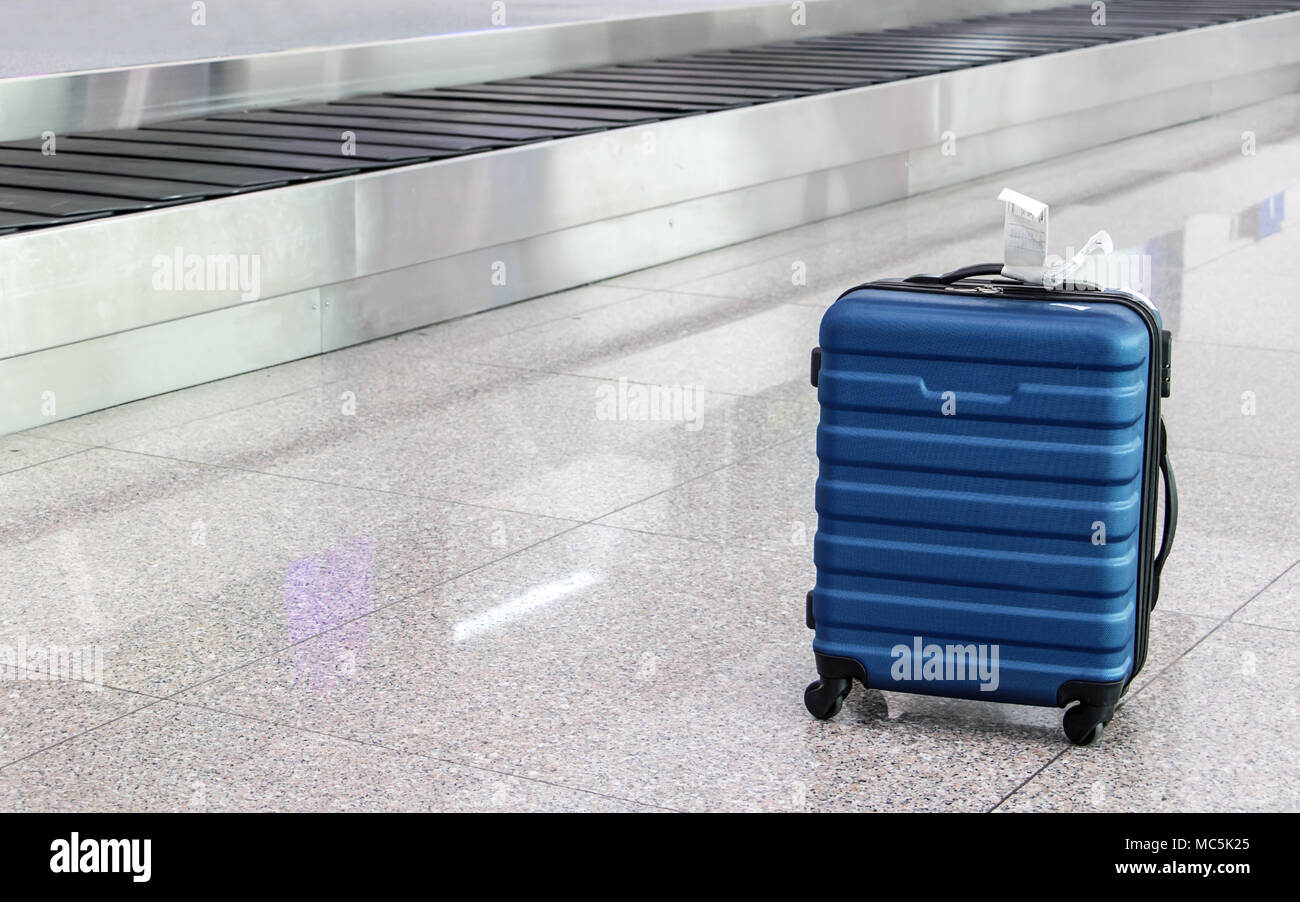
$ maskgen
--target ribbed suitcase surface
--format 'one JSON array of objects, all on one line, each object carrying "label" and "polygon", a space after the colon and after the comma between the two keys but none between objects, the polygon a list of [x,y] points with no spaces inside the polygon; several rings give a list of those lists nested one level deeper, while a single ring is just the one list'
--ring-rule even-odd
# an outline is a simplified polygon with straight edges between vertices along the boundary
[{"label": "ribbed suitcase surface", "polygon": [[[816,567],[812,607],[816,653],[858,660],[875,688],[1056,706],[1058,689],[1067,681],[1123,682],[1134,670],[1139,564],[1142,534],[1151,334],[1142,315],[1116,301],[1026,300],[971,293],[910,291],[867,286],[835,302],[821,322],[820,341]],[[996,665],[996,678],[971,678],[950,650],[984,646]],[[923,672],[920,654],[935,646],[945,657]]]}]

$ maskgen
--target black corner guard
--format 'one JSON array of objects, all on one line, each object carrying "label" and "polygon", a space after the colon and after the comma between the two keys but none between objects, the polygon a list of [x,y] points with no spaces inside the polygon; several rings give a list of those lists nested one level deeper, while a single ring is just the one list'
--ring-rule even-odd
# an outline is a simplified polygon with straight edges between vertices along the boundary
[{"label": "black corner guard", "polygon": [[814,347],[811,352],[810,373],[810,382],[813,387],[817,387],[819,372],[821,365],[821,351],[820,347]]},{"label": "black corner guard", "polygon": [[1065,707],[1075,701],[1099,707],[1110,707],[1117,703],[1127,689],[1128,681],[1121,681],[1105,683],[1075,680],[1064,682],[1059,688],[1057,695],[1057,707]]},{"label": "black corner guard", "polygon": [[808,629],[815,630],[815,622],[812,609],[813,597],[813,591],[811,590],[806,593],[806,625]]},{"label": "black corner guard", "polygon": [[857,679],[863,687],[869,687],[867,671],[858,660],[814,652],[818,675],[823,679]]}]

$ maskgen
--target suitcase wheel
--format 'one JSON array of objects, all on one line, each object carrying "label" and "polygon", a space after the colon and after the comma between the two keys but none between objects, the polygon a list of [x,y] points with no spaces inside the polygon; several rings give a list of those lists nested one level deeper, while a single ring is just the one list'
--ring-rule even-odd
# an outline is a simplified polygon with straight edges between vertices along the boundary
[{"label": "suitcase wheel", "polygon": [[1105,707],[1081,703],[1068,709],[1063,716],[1063,729],[1070,742],[1079,746],[1088,746],[1094,744],[1100,737],[1104,727],[1112,719],[1114,706]]},{"label": "suitcase wheel", "polygon": [[823,678],[812,683],[805,689],[804,698],[806,708],[814,717],[823,720],[835,717],[839,712],[852,687],[852,680],[845,678]]}]

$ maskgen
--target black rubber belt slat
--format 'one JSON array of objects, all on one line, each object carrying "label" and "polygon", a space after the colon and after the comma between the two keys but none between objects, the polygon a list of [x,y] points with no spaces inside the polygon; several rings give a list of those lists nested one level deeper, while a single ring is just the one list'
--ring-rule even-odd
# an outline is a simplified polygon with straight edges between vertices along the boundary
[{"label": "black rubber belt slat", "polygon": [[[1021,33],[1027,36],[1058,37],[1064,35],[1081,42],[1086,41],[1095,36],[1099,28],[1090,26],[1088,31],[1079,30],[1066,26],[1058,25],[1026,30]],[[1105,32],[1113,40],[1130,40],[1168,32],[1160,29],[1126,27],[1108,24],[1105,28]],[[998,29],[991,29],[983,33],[990,35],[1002,35]],[[1170,32],[1178,29],[1169,29]]]},{"label": "black rubber belt slat", "polygon": [[403,121],[399,118],[382,118],[336,114],[303,113],[290,109],[276,109],[271,111],[215,115],[207,118],[215,120],[309,125],[420,134],[474,138],[497,144],[530,141],[551,138],[573,130],[560,128],[543,128],[505,124],[472,124],[435,121],[427,117],[414,121]]},{"label": "black rubber belt slat", "polygon": [[[1145,27],[1113,25],[1109,19],[1105,27],[1067,23],[1045,23],[1031,27],[1019,28],[1010,33],[1026,36],[1043,37],[1068,37],[1078,40],[1083,40],[1102,31],[1107,34],[1125,40],[1181,30],[1173,27],[1165,29]],[[992,35],[1006,34],[1005,25],[991,24],[982,28],[972,28],[973,33]]]},{"label": "black rubber belt slat", "polygon": [[862,58],[868,57],[913,60],[919,57],[944,64],[970,65],[1016,57],[1039,55],[1035,51],[1027,49],[952,49],[933,45],[924,49],[911,47],[899,47],[888,43],[812,42],[806,43],[800,42],[781,46],[778,50],[787,51],[825,53],[834,57],[849,55]]},{"label": "black rubber belt slat", "polygon": [[648,63],[583,71],[599,74],[625,72],[636,74],[662,74],[689,77],[693,79],[699,76],[711,77],[715,76],[736,77],[751,75],[762,78],[778,78],[789,84],[802,84],[809,90],[859,85],[859,79],[849,76],[830,76],[823,73],[813,73],[809,70],[795,70],[772,67],[729,67],[721,65],[712,66],[703,63],[691,64],[684,62],[673,63],[665,61],[664,63]]},{"label": "black rubber belt slat", "polygon": [[22,188],[6,187],[0,194],[0,209],[58,217],[84,215],[109,212],[137,211],[169,204],[134,199],[110,197],[59,191],[37,190]]},{"label": "black rubber belt slat", "polygon": [[751,65],[768,63],[778,65],[789,63],[815,66],[834,72],[842,70],[868,73],[885,78],[897,78],[907,73],[947,71],[955,67],[938,64],[903,63],[898,60],[883,61],[872,61],[862,54],[833,56],[827,53],[789,51],[764,53],[742,50],[732,50],[692,56],[690,60],[722,60],[740,62]]},{"label": "black rubber belt slat", "polygon": [[[1102,45],[1298,10],[1300,0],[1126,0],[1108,7],[1105,27],[1093,25],[1091,3],[877,31],[819,36],[764,45],[444,88],[395,92],[151,125],[139,130],[105,132],[60,138],[58,156],[42,156],[40,140],[0,144],[0,234],[301,181],[334,177],[570,135],[663,120]],[[344,155],[344,131],[357,135],[357,155]]]},{"label": "black rubber belt slat", "polygon": [[26,188],[85,194],[99,194],[133,199],[163,201],[196,200],[214,196],[224,196],[237,193],[238,188],[175,182],[150,178],[123,177],[81,173],[67,170],[39,171],[35,170],[0,166],[0,187]]},{"label": "black rubber belt slat", "polygon": [[1180,16],[1179,22],[1173,24],[1166,17],[1154,16],[1143,12],[1140,8],[1128,7],[1122,4],[1113,4],[1107,9],[1106,26],[1093,26],[1089,18],[1082,18],[1077,14],[1073,16],[1065,16],[1048,14],[1043,16],[1039,24],[1053,23],[1074,27],[1109,28],[1113,27],[1130,28],[1143,28],[1163,30],[1180,30],[1187,27],[1200,27],[1223,20],[1223,16],[1203,12],[1197,15],[1187,14]]},{"label": "black rubber belt slat", "polygon": [[728,51],[730,58],[755,59],[799,60],[816,62],[829,68],[841,67],[859,69],[863,68],[915,74],[957,70],[973,64],[968,62],[958,63],[923,59],[923,54],[909,56],[889,57],[864,53],[813,51],[801,52],[793,49],[769,54],[755,54],[744,51]]},{"label": "black rubber belt slat", "polygon": [[[120,156],[132,156],[147,159],[177,160],[218,163],[229,165],[272,166],[280,168],[335,175],[356,172],[364,169],[379,168],[379,164],[349,158],[336,160],[319,156],[251,150],[242,151],[228,148],[211,148],[143,142],[65,138],[59,140],[58,147],[71,152]],[[5,146],[40,148],[40,138]]]},{"label": "black rubber belt slat", "polygon": [[168,131],[159,129],[77,134],[72,138],[90,138],[124,144],[145,143],[168,145],[181,145],[213,150],[224,149],[293,154],[339,160],[340,166],[351,165],[356,161],[389,162],[398,160],[427,159],[439,152],[432,151],[418,151],[412,148],[369,143],[350,156],[341,153],[342,142],[338,140],[314,140],[266,137],[232,134],[227,135]]},{"label": "black rubber belt slat", "polygon": [[149,135],[159,132],[217,136],[221,138],[298,139],[320,143],[322,153],[342,155],[343,131],[352,131],[358,157],[383,160],[395,158],[391,153],[371,154],[371,149],[380,148],[409,152],[426,150],[448,155],[490,149],[511,142],[470,139],[459,136],[438,136],[390,131],[382,134],[374,131],[306,124],[284,124],[234,119],[213,118],[193,121],[160,123],[157,127],[147,126],[141,130]]},{"label": "black rubber belt slat", "polygon": [[705,60],[684,58],[676,61],[658,61],[644,65],[692,74],[696,71],[726,72],[763,72],[795,77],[808,77],[816,79],[833,78],[843,83],[847,87],[856,87],[893,77],[892,73],[881,71],[859,70],[849,73],[837,73],[814,65],[794,63],[762,66],[743,60]]},{"label": "black rubber belt slat", "polygon": [[101,212],[93,214],[76,216],[48,216],[5,210],[0,210],[0,230],[7,233],[18,229],[39,226],[68,224],[102,217],[109,214]]},{"label": "black rubber belt slat", "polygon": [[[1031,36],[1014,34],[994,35],[985,34],[975,35],[962,34],[922,36],[903,33],[892,35],[873,33],[830,35],[816,40],[836,45],[901,47],[946,50],[991,50],[1024,48],[1039,49],[1045,52],[1057,47],[1077,45],[1079,38],[1058,37],[1045,35]],[[1103,29],[1097,28],[1095,36],[1098,42],[1112,40]]]},{"label": "black rubber belt slat", "polygon": [[[1076,49],[1086,46],[1092,46],[1100,41],[1086,43],[1075,41],[1054,43],[1044,42],[1025,43],[1005,41],[990,37],[980,45],[958,46],[939,39],[934,39],[924,48],[924,52],[936,58],[984,60],[1008,59],[1042,55],[1068,49]],[[921,45],[880,41],[837,41],[813,46],[824,49],[879,54],[886,53],[905,56],[922,51]]]},{"label": "black rubber belt slat", "polygon": [[[321,104],[309,109],[305,107],[284,108],[275,115],[301,117],[304,121],[315,118],[333,121],[352,117],[379,122],[406,122],[431,128],[446,123],[471,127],[480,125],[534,128],[559,134],[573,134],[610,128],[607,121],[591,118],[553,117],[517,114],[464,111],[447,111],[412,104],[401,106],[393,105]],[[222,118],[221,114],[209,118]]]},{"label": "black rubber belt slat", "polygon": [[124,157],[99,156],[61,151],[55,156],[45,156],[38,150],[17,150],[10,147],[0,147],[0,165],[49,170],[156,178],[201,184],[221,185],[249,190],[280,186],[292,181],[311,179],[311,175],[287,170],[262,169],[243,166],[227,166],[154,159],[146,160]]},{"label": "black rubber belt slat", "polygon": [[648,93],[633,92],[596,94],[578,91],[565,91],[558,89],[503,87],[484,85],[471,88],[447,89],[438,93],[443,97],[483,100],[497,100],[516,103],[530,100],[539,104],[548,104],[551,97],[562,97],[566,104],[577,106],[615,106],[624,108],[634,106],[639,109],[664,111],[674,113],[722,109],[740,103],[753,103],[750,99],[717,98],[712,102],[705,102],[703,96],[688,98],[682,95],[652,96]]},{"label": "black rubber belt slat", "polygon": [[481,112],[565,117],[578,116],[624,125],[658,120],[663,118],[662,113],[638,108],[604,106],[596,107],[550,104],[533,100],[521,103],[515,103],[494,99],[460,99],[437,93],[443,89],[434,89],[428,92],[418,92],[384,95],[372,98],[352,98],[339,104],[390,106],[400,105],[400,108],[436,110],[440,112]]},{"label": "black rubber belt slat", "polygon": [[[689,90],[705,93],[712,88],[756,87],[771,91],[773,97],[805,93],[811,90],[806,82],[786,81],[775,75],[746,77],[735,75],[698,73],[690,78]],[[640,86],[663,85],[674,84],[671,76],[661,73],[615,72],[596,72],[584,71],[574,76],[582,81],[564,82],[557,79],[544,79],[547,84],[594,82],[629,88]],[[680,78],[676,90],[688,90],[687,86],[680,85]],[[834,87],[835,83],[825,83],[824,88]]]},{"label": "black rubber belt slat", "polygon": [[1096,28],[1086,35],[1064,36],[1057,31],[1033,34],[1017,32],[941,33],[922,35],[907,33],[864,33],[826,36],[824,40],[835,43],[859,44],[878,43],[896,47],[955,49],[1041,48],[1045,51],[1062,46],[1076,46],[1078,42],[1091,39],[1101,43],[1115,39],[1105,28]]},{"label": "black rubber belt slat", "polygon": [[[507,109],[494,109],[491,103],[482,104],[483,109],[454,107],[445,101],[427,100],[423,97],[383,96],[365,101],[351,100],[325,104],[309,104],[284,110],[297,114],[319,114],[323,116],[354,116],[408,120],[415,122],[453,122],[471,125],[475,123],[529,126],[535,129],[559,129],[575,134],[585,131],[602,130],[623,125],[623,121],[597,116],[549,116],[547,104],[538,104],[528,113],[513,112]],[[599,113],[605,110],[588,110]]]},{"label": "black rubber belt slat", "polygon": [[749,100],[757,102],[774,100],[789,95],[789,89],[776,89],[753,86],[698,86],[692,83],[676,85],[662,79],[657,86],[620,83],[599,79],[586,79],[576,76],[556,75],[531,77],[526,79],[506,80],[498,83],[513,87],[553,89],[559,91],[600,92],[608,94],[679,94],[690,100],[703,96],[707,102],[726,98],[734,102]]}]

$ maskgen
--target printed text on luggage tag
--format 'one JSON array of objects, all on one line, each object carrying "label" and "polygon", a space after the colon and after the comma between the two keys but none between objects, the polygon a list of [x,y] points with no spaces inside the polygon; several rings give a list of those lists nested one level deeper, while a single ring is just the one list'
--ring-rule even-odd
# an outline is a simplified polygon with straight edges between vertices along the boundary
[{"label": "printed text on luggage tag", "polygon": [[1003,274],[1029,282],[1041,283],[1047,254],[1049,209],[1048,205],[1006,187],[997,198],[1004,203]]}]

